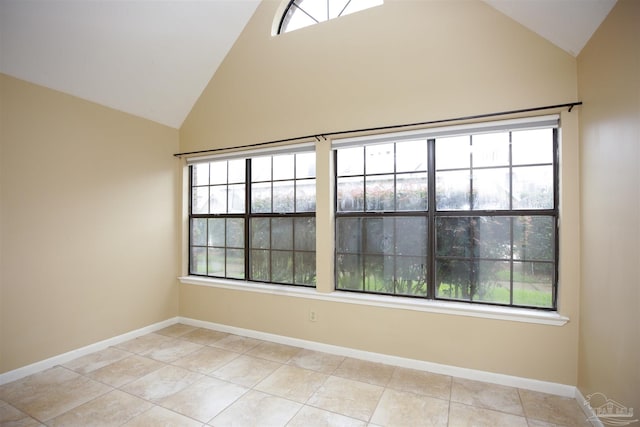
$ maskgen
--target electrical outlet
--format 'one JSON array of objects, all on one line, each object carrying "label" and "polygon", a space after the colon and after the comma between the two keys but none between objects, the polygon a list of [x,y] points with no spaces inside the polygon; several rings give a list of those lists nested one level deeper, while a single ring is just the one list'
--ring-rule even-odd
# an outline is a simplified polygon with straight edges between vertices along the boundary
[{"label": "electrical outlet", "polygon": [[318,321],[317,320],[317,315],[316,311],[311,310],[310,312],[309,310],[309,321],[314,322]]}]

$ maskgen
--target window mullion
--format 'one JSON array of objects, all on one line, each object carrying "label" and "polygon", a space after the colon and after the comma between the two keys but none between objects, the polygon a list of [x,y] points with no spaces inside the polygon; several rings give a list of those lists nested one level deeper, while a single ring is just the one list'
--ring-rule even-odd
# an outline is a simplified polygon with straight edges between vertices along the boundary
[{"label": "window mullion", "polygon": [[250,230],[251,208],[251,195],[252,191],[251,180],[251,159],[247,158],[245,161],[245,201],[244,224],[244,234],[245,255],[244,259],[245,271],[245,278],[248,280],[252,280],[250,266],[251,262],[250,239]]},{"label": "window mullion", "polygon": [[435,145],[435,138],[428,140],[428,149],[427,170],[428,174],[427,183],[427,194],[428,200],[427,205],[428,209],[427,214],[427,236],[428,240],[427,245],[427,266],[428,270],[427,275],[428,285],[427,294],[427,298],[435,299],[436,295],[436,276],[435,272],[436,266],[436,244],[435,221],[436,199],[436,190]]}]

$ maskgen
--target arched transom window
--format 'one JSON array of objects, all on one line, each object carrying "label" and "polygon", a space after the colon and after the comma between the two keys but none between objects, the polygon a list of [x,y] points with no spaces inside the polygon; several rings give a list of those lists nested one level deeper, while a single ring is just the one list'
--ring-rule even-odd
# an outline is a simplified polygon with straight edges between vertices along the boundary
[{"label": "arched transom window", "polygon": [[349,14],[383,4],[383,0],[290,0],[287,5],[281,18],[277,33],[279,34],[288,32]]}]

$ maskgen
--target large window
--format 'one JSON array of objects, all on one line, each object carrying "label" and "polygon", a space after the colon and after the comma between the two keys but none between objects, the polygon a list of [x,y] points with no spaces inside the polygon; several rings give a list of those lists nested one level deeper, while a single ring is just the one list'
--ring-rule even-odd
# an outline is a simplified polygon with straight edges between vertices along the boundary
[{"label": "large window", "polygon": [[454,129],[437,133],[391,135],[357,139],[336,144],[335,159],[336,288],[342,290],[548,309],[556,308],[557,268],[558,179],[557,160],[558,147],[556,126],[540,119],[530,123],[500,124],[464,132]]},{"label": "large window", "polygon": [[314,286],[316,278],[315,251],[315,152],[302,152],[234,159],[225,159],[196,163],[190,166],[190,247],[189,274],[196,275],[308,286]]}]

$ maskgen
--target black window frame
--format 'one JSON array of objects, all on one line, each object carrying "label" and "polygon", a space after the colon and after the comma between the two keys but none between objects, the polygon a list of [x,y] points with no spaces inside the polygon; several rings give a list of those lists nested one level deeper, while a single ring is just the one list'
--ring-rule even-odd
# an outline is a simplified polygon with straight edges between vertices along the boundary
[{"label": "black window frame", "polygon": [[[335,290],[367,294],[377,294],[406,297],[438,301],[446,301],[551,311],[557,311],[559,267],[559,203],[560,187],[559,172],[560,168],[559,157],[559,126],[544,126],[552,129],[553,168],[553,207],[548,209],[513,209],[513,199],[509,203],[509,209],[473,209],[471,203],[468,210],[437,210],[436,203],[436,137],[424,137],[428,145],[427,172],[428,176],[427,189],[428,194],[427,209],[419,211],[367,211],[365,198],[362,211],[340,211],[339,206],[338,180],[343,176],[338,176],[338,151],[341,147],[334,147],[333,157],[334,173],[333,180],[335,187],[333,205],[335,216],[334,230],[336,238],[334,254],[334,276]],[[553,235],[553,261],[543,263],[552,264],[551,304],[547,306],[527,305],[514,303],[513,253],[510,260],[510,271],[509,304],[469,299],[449,298],[437,295],[437,261],[446,257],[438,257],[436,235],[438,231],[436,224],[442,218],[466,218],[508,218],[541,217],[552,218]],[[425,237],[427,241],[426,272],[426,292],[425,296],[365,290],[366,272],[362,274],[362,289],[351,289],[339,286],[338,273],[339,256],[344,255],[339,252],[339,237],[338,223],[343,218],[360,218],[364,219],[384,218],[415,217],[419,216],[427,218],[427,232]],[[509,169],[510,195],[512,194],[513,168],[511,141],[512,133],[520,129],[509,130]],[[476,270],[479,261],[497,261],[478,257],[460,258],[472,264],[471,270]],[[417,139],[400,137],[395,139],[391,137],[379,143],[401,142]],[[510,238],[513,252],[513,221],[511,221]],[[374,140],[372,143],[362,142],[362,146],[378,143]],[[364,171],[361,178],[366,181],[367,175]],[[364,255],[361,268],[365,269]],[[468,136],[478,133],[470,130]],[[534,260],[524,260],[531,262],[539,262]],[[470,276],[477,273],[470,271]],[[469,195],[473,198],[473,190]]]},{"label": "black window frame", "polygon": [[[273,183],[288,181],[294,181],[294,210],[290,212],[273,212],[273,199],[271,212],[252,212],[252,160],[261,157],[274,157],[280,155],[314,153],[314,150],[296,150],[291,152],[284,151],[275,153],[248,155],[234,158],[243,158],[245,163],[244,192],[244,204],[245,208],[243,213],[193,213],[194,185],[194,167],[195,163],[210,163],[218,161],[232,160],[227,158],[211,159],[190,164],[188,176],[189,180],[188,227],[188,272],[190,276],[194,276],[228,280],[245,281],[282,285],[315,288],[316,273],[315,262],[316,255],[315,244],[315,227],[316,209],[300,212],[296,211],[296,191],[298,182],[316,180],[316,176],[299,178],[295,177],[291,179],[273,179],[259,182],[271,182],[271,192],[273,196]],[[235,277],[228,275],[225,262],[225,275],[209,274],[208,268],[209,260],[209,248],[236,249],[232,246],[210,246],[194,245],[193,238],[194,219],[206,219],[208,228],[209,219],[243,219],[243,225],[244,277]],[[292,224],[292,250],[268,248],[263,250],[269,251],[269,277],[265,279],[254,279],[251,268],[252,262],[251,229],[253,219],[268,219],[269,221],[286,219],[291,218]],[[274,275],[271,266],[271,260],[274,252],[279,253],[290,252],[292,256],[292,278],[292,282],[272,280]],[[296,248],[295,224],[297,219],[305,219],[313,218],[314,241],[312,245],[313,249],[300,249]],[[313,256],[313,283],[296,283],[296,256],[305,254]],[[207,248],[206,258],[207,274],[202,274],[193,270],[193,248]],[[269,227],[269,241],[272,242],[272,228]],[[212,184],[202,186],[212,187]]]}]

